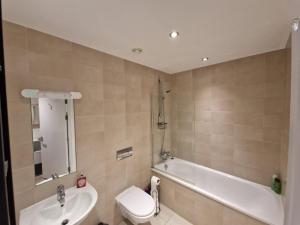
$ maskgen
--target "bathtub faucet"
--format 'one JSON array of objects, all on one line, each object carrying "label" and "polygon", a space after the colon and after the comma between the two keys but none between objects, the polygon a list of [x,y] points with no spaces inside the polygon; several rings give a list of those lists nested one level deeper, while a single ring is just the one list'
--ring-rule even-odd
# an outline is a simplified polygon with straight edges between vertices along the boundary
[{"label": "bathtub faucet", "polygon": [[162,150],[160,154],[161,159],[164,161],[171,157],[172,157],[172,153],[169,151]]}]

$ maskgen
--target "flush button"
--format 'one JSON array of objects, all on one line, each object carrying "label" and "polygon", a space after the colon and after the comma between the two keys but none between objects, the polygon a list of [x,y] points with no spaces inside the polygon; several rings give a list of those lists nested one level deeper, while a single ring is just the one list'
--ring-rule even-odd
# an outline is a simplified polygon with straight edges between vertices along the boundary
[{"label": "flush button", "polygon": [[127,147],[129,148],[122,149],[117,151],[116,154],[116,159],[118,160],[122,160],[129,157],[133,155],[133,148],[131,147]]}]

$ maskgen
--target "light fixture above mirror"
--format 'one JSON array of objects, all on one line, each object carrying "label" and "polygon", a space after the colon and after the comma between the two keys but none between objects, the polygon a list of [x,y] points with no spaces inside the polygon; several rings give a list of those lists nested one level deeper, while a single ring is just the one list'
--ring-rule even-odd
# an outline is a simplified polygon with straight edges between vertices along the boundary
[{"label": "light fixture above mirror", "polygon": [[82,96],[80,92],[60,92],[48,91],[44,91],[36,89],[25,89],[21,91],[21,95],[26,98],[44,98],[63,99],[80,99]]}]

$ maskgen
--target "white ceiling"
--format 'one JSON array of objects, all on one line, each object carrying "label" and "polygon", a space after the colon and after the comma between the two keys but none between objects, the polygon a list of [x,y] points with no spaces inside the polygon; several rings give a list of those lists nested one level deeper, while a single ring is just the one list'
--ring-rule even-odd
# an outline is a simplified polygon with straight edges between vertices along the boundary
[{"label": "white ceiling", "polygon": [[[156,0],[22,0],[3,0],[3,11],[4,19],[28,27],[47,33],[120,57],[169,73],[174,73],[269,51],[284,48],[289,34],[290,24],[287,0]],[[177,40],[170,40],[168,35],[171,30],[176,30],[181,33]],[[137,47],[144,48],[144,53],[140,55],[132,54],[131,49]],[[210,60],[204,64],[200,59],[207,56]]]}]

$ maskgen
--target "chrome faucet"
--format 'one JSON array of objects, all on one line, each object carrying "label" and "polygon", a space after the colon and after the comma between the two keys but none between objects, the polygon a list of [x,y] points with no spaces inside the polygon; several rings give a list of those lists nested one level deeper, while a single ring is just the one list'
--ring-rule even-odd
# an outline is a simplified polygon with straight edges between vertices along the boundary
[{"label": "chrome faucet", "polygon": [[52,179],[54,180],[59,178],[59,175],[56,173],[55,173],[51,175]]},{"label": "chrome faucet", "polygon": [[172,157],[172,153],[170,151],[166,151],[163,149],[160,154],[161,159],[164,161],[171,157]]},{"label": "chrome faucet", "polygon": [[63,207],[65,203],[65,192],[64,185],[60,185],[58,186],[57,187],[57,199],[60,204],[61,207]]}]

